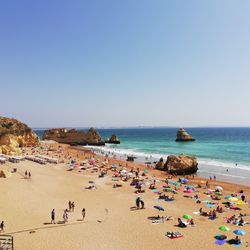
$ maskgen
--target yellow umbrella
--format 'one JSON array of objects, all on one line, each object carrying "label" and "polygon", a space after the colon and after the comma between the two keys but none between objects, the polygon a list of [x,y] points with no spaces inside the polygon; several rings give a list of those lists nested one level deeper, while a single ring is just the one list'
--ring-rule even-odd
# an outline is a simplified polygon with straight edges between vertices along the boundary
[{"label": "yellow umbrella", "polygon": [[237,205],[245,205],[246,203],[244,201],[240,200],[237,202]]},{"label": "yellow umbrella", "polygon": [[228,201],[237,202],[238,200],[238,198],[234,197],[232,197],[228,199],[230,200]]}]

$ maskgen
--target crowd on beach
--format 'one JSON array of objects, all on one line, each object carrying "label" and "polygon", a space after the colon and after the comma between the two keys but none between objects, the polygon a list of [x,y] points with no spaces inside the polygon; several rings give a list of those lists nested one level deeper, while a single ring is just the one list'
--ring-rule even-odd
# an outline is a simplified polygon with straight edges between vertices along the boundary
[{"label": "crowd on beach", "polygon": [[[145,168],[131,166],[127,163],[119,161],[110,161],[110,157],[98,157],[92,152],[85,153],[84,151],[76,151],[73,157],[69,151],[64,152],[63,148],[59,147],[57,151],[51,150],[51,154],[57,156],[61,162],[68,163],[66,171],[73,171],[80,174],[85,173],[97,174],[98,178],[104,178],[111,179],[113,189],[121,188],[126,185],[131,187],[131,193],[137,196],[135,200],[135,206],[130,207],[131,211],[140,211],[143,209],[150,209],[150,207],[146,207],[145,200],[142,196],[146,193],[151,193],[157,205],[151,208],[164,212],[167,204],[172,202],[178,206],[178,200],[182,197],[192,200],[194,204],[198,204],[200,207],[199,211],[193,213],[194,215],[187,214],[178,216],[176,220],[172,215],[162,216],[153,216],[148,219],[155,223],[164,223],[167,221],[174,221],[174,225],[181,230],[191,226],[199,227],[199,216],[212,220],[223,219],[226,224],[230,224],[234,226],[243,227],[249,224],[247,220],[249,214],[245,211],[249,209],[249,205],[248,200],[243,189],[237,190],[228,195],[225,194],[223,188],[219,186],[213,186],[216,181],[216,176],[212,177],[205,181],[203,180],[197,183],[194,176],[188,176],[178,177],[173,175],[165,176],[165,178],[160,178],[155,176],[152,168],[145,167]],[[69,214],[74,213],[76,205],[74,201],[69,201],[67,207],[63,212],[62,217],[64,225],[69,222]],[[166,236],[170,238],[179,238],[183,237],[184,231],[178,232],[167,232]],[[89,181],[88,185],[84,188],[92,192],[97,189],[95,181]],[[228,240],[228,244],[241,244],[242,240],[237,234],[235,238]],[[56,221],[56,209],[51,210],[51,224],[56,224],[61,222]],[[83,222],[86,216],[86,208],[81,208],[81,216]],[[30,179],[32,172],[25,170],[25,178]],[[4,220],[0,226],[0,231],[4,232]],[[34,149],[34,154],[41,153],[42,150]],[[205,211],[203,206],[207,207],[210,211]],[[45,151],[49,157],[50,150]],[[223,233],[227,232],[220,229]],[[222,214],[226,216],[222,218]]]}]

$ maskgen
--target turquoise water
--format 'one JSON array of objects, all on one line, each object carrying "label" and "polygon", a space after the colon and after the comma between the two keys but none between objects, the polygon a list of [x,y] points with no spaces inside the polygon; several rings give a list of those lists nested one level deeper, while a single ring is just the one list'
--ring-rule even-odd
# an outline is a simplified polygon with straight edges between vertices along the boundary
[{"label": "turquoise water", "polygon": [[[249,181],[250,186],[250,128],[185,128],[192,136],[196,138],[196,142],[187,142],[183,143],[179,142],[175,142],[175,139],[177,128],[131,128],[129,129],[100,129],[98,130],[104,139],[114,134],[118,135],[121,141],[121,145],[109,145],[98,149],[104,152],[112,152],[118,155],[133,155],[142,160],[146,160],[146,157],[151,157],[156,160],[161,156],[165,158],[170,154],[182,154],[180,153],[195,155],[198,159],[200,171],[203,175],[209,175],[213,174],[220,175],[224,179],[233,178],[244,179],[244,183]],[[37,134],[41,135],[42,131],[37,130]]]}]

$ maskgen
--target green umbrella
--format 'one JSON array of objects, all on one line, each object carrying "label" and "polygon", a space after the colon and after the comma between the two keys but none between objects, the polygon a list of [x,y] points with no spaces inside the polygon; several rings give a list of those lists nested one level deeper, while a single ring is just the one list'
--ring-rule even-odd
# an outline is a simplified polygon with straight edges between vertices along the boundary
[{"label": "green umbrella", "polygon": [[228,228],[229,227],[222,225],[224,226],[220,226],[219,229],[220,230],[224,232],[231,230]]},{"label": "green umbrella", "polygon": [[186,214],[182,217],[185,219],[192,219],[192,216],[190,215]]}]

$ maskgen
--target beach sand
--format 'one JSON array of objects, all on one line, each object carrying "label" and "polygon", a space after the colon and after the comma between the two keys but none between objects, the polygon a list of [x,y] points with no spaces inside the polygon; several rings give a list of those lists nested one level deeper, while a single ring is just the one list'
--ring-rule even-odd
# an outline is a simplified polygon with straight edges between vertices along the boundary
[{"label": "beach sand", "polygon": [[[68,171],[68,165],[64,157],[71,157],[80,161],[92,154],[88,152],[76,150],[64,145],[60,145],[60,151],[51,151],[47,153],[51,156],[64,158],[65,163],[40,165],[26,160],[16,164],[8,162],[0,166],[4,171],[9,171],[13,168],[17,168],[17,172],[12,174],[7,178],[0,178],[1,201],[0,206],[0,219],[5,221],[5,234],[10,234],[14,236],[14,248],[22,250],[38,250],[51,249],[55,250],[100,249],[104,250],[147,249],[153,250],[164,249],[233,249],[234,247],[227,244],[220,246],[215,245],[214,236],[220,232],[218,228],[222,225],[227,225],[231,230],[225,233],[229,239],[235,237],[232,231],[240,227],[226,223],[224,218],[240,212],[230,210],[218,215],[218,219],[212,221],[202,216],[192,214],[201,208],[206,211],[210,210],[204,203],[198,204],[192,199],[184,198],[182,191],[178,194],[173,202],[165,202],[157,200],[158,196],[146,187],[146,192],[139,195],[144,200],[146,209],[142,209],[131,211],[130,207],[135,206],[135,199],[139,196],[134,193],[134,188],[129,185],[130,181],[122,183],[122,188],[113,188],[113,182],[110,174],[102,178],[98,178],[98,173],[92,173],[88,171],[78,172],[78,170]],[[225,195],[242,188],[249,199],[250,187],[215,181],[210,183],[212,188],[217,185],[223,186]],[[184,214],[192,215],[196,224],[195,227],[180,228],[176,227],[178,217],[182,218]],[[74,201],[76,205],[75,211],[69,213],[69,220],[68,224],[62,224],[63,211],[68,207],[68,201]],[[174,220],[166,221],[165,223],[153,224],[147,217],[159,215],[173,216]],[[128,163],[110,159],[110,164],[116,163],[124,166],[145,169],[144,164]],[[242,249],[248,249],[245,242],[250,241],[250,225],[246,225],[240,229],[246,230],[246,235],[241,237],[243,241]],[[185,237],[172,240],[163,235],[168,231],[180,231]],[[167,177],[164,173],[154,170],[150,170],[149,175],[159,180]],[[57,225],[50,225],[50,212],[55,208]],[[85,188],[90,180],[95,181],[97,189],[92,191]],[[206,190],[201,188],[198,194],[202,200],[211,200],[202,193]],[[26,170],[31,172],[33,178],[25,179],[23,175]],[[165,212],[159,212],[152,207],[157,204],[164,208]],[[241,212],[250,214],[249,205],[244,205]],[[81,209],[86,207],[86,218],[82,222]],[[197,177],[189,183],[200,183],[202,179]],[[164,183],[160,181],[156,185],[159,190]],[[250,222],[250,215],[244,218]],[[102,162],[103,158],[96,156]],[[30,148],[26,152],[32,153]]]}]

